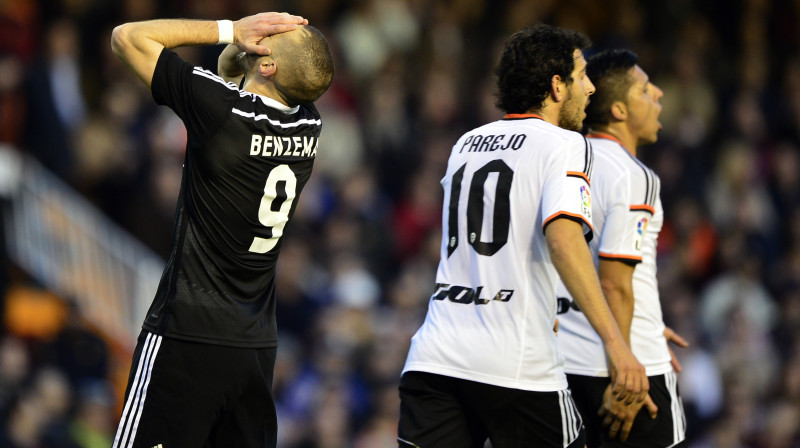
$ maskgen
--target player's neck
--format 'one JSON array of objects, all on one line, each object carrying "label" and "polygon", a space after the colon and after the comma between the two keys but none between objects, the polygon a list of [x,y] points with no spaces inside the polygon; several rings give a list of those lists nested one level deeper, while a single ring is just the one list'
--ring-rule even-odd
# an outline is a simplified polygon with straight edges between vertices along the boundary
[{"label": "player's neck", "polygon": [[559,126],[559,120],[560,108],[557,103],[552,103],[549,99],[545,100],[545,104],[542,108],[534,110],[533,109],[526,111],[526,114],[534,114],[539,116],[545,121],[556,126]]},{"label": "player's neck", "polygon": [[609,139],[617,142],[631,154],[635,157],[637,156],[637,147],[636,145],[637,139],[626,130],[627,129],[612,125],[600,127],[590,127],[587,136],[590,136]]},{"label": "player's neck", "polygon": [[242,90],[253,93],[270,98],[284,105],[291,107],[291,106],[287,100],[275,86],[274,83],[268,82],[258,82],[255,80],[246,80]]}]

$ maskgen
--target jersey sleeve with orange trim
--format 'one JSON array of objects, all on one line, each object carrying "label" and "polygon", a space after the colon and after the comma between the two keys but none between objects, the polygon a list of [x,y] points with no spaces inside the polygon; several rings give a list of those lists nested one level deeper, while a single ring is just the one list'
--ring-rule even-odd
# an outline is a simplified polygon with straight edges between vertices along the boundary
[{"label": "jersey sleeve with orange trim", "polygon": [[566,147],[556,149],[551,159],[551,163],[546,174],[543,190],[542,204],[543,230],[556,219],[564,218],[573,220],[582,224],[587,241],[591,240],[593,235],[590,179],[593,156],[591,145],[583,138],[571,140]]},{"label": "jersey sleeve with orange trim", "polygon": [[606,213],[605,221],[598,245],[598,255],[599,259],[614,260],[635,264],[642,262],[642,246],[644,234],[652,214],[652,207],[643,204],[639,188],[634,185],[638,179],[629,172],[622,172],[609,188],[605,191]]}]

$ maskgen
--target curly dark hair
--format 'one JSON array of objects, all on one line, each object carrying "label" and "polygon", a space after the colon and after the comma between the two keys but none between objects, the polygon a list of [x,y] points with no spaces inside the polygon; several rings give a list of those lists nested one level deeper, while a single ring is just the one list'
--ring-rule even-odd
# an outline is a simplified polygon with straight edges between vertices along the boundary
[{"label": "curly dark hair", "polygon": [[615,120],[610,110],[614,102],[619,101],[626,103],[628,91],[634,81],[629,71],[637,64],[638,56],[631,51],[622,49],[604,50],[592,56],[587,61],[587,75],[596,88],[591,101],[586,110],[587,118],[583,121],[588,127],[606,125]]},{"label": "curly dark hair", "polygon": [[495,70],[497,78],[497,106],[506,113],[524,113],[528,111],[541,109],[550,91],[552,77],[558,75],[569,85],[572,81],[572,72],[574,68],[574,50],[588,48],[591,44],[589,38],[576,31],[563,29],[544,24],[538,24],[516,32],[506,40],[502,56]]}]

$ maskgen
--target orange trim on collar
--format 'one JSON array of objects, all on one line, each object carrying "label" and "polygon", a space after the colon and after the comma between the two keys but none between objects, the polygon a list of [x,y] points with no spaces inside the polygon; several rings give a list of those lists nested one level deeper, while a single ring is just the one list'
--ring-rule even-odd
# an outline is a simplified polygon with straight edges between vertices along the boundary
[{"label": "orange trim on collar", "polygon": [[502,118],[505,119],[512,119],[529,118],[533,118],[542,119],[544,118],[539,115],[535,114],[507,114]]},{"label": "orange trim on collar", "polygon": [[597,132],[593,132],[593,133],[588,134],[587,133],[586,138],[596,138],[612,140],[613,141],[624,147],[619,139],[610,134]]},{"label": "orange trim on collar", "polygon": [[620,140],[615,137],[612,135],[606,133],[594,132],[589,134],[588,135],[587,133],[586,138],[592,138],[607,139],[615,142],[627,150],[628,148],[623,145]]}]

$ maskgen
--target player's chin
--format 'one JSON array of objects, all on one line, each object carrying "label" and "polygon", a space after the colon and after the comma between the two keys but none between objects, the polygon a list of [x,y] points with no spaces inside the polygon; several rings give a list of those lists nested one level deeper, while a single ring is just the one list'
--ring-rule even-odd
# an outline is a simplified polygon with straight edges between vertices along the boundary
[{"label": "player's chin", "polygon": [[583,124],[583,120],[574,120],[566,123],[562,126],[565,129],[576,132],[581,132]]},{"label": "player's chin", "polygon": [[657,131],[641,139],[641,143],[644,144],[653,144],[657,142],[658,140],[658,135]]}]

